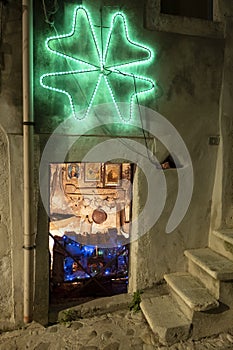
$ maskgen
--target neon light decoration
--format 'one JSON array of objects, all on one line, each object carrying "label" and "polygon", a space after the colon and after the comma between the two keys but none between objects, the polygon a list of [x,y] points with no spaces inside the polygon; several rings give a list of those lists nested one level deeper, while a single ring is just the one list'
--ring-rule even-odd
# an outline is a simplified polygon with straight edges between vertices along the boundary
[{"label": "neon light decoration", "polygon": [[[117,12],[112,16],[110,26],[107,36],[102,34],[106,27],[97,29],[102,33],[97,37],[91,17],[87,9],[82,6],[78,6],[74,9],[72,28],[69,34],[53,36],[46,39],[45,44],[48,51],[59,59],[58,63],[62,67],[68,67],[68,69],[44,74],[40,77],[40,83],[42,87],[63,94],[67,96],[73,116],[79,119],[83,119],[87,116],[97,97],[101,95],[100,90],[100,85],[105,86],[106,92],[103,96],[109,95],[115,106],[117,114],[125,123],[132,118],[133,110],[133,103],[136,96],[149,93],[155,89],[155,82],[151,79],[133,72],[136,71],[145,65],[151,63],[154,57],[153,51],[148,47],[132,40],[130,38],[126,17],[122,12]],[[123,116],[119,108],[117,102],[130,102],[130,108],[129,116]],[[77,112],[85,108],[85,113],[79,116]],[[85,100],[85,104],[83,107],[81,101]]]}]

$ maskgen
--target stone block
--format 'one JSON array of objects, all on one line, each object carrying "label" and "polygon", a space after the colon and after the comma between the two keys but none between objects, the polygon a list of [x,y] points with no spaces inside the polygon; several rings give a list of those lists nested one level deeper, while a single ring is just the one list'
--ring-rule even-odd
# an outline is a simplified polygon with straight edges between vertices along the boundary
[{"label": "stone block", "polygon": [[220,281],[216,279],[211,276],[204,270],[194,262],[191,260],[189,260],[188,263],[188,269],[189,273],[201,281],[201,282],[217,300],[219,299],[220,287]]},{"label": "stone block", "polygon": [[146,299],[141,302],[141,308],[144,315],[153,332],[158,335],[161,343],[170,345],[177,342],[181,340],[185,340],[189,337],[190,333],[190,329],[191,325],[190,322],[180,310],[177,304],[169,295],[164,295],[166,296],[154,297]]},{"label": "stone block", "polygon": [[129,304],[132,299],[132,296],[128,294],[121,294],[113,296],[101,298],[90,301],[86,303],[63,310],[59,312],[58,319],[60,321],[73,321],[82,318],[91,317],[95,315],[99,315],[127,308]]},{"label": "stone block", "polygon": [[164,277],[171,289],[175,291],[178,296],[187,304],[189,308],[195,311],[203,311],[211,309],[218,307],[219,303],[217,301],[200,282],[188,273],[178,272],[179,273],[174,273],[164,276]]},{"label": "stone block", "polygon": [[189,259],[191,260],[205,271],[211,276],[216,279],[223,280],[229,280],[233,279],[233,262],[226,258],[218,254],[212,250],[208,248],[202,248],[200,249],[186,250],[185,252],[185,256]]},{"label": "stone block", "polygon": [[211,249],[227,258],[232,261],[233,261],[233,230],[229,229],[225,229],[225,230],[214,231],[210,233],[209,240],[209,245]]}]

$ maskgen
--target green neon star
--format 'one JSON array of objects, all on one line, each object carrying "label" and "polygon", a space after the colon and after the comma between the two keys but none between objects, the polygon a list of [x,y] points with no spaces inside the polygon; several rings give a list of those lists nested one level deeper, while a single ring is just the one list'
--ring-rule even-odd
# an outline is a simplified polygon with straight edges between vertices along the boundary
[{"label": "green neon star", "polygon": [[[64,94],[68,97],[73,115],[79,119],[85,118],[88,114],[94,102],[99,103],[105,99],[107,95],[111,98],[115,106],[118,116],[125,122],[129,121],[132,116],[134,99],[137,95],[147,93],[151,91],[155,88],[155,83],[151,79],[131,72],[141,68],[146,64],[151,62],[153,58],[153,53],[151,49],[130,39],[125,15],[119,11],[112,16],[110,27],[106,38],[102,33],[100,40],[97,39],[90,15],[84,7],[79,6],[74,9],[72,30],[68,34],[49,37],[45,43],[48,50],[51,54],[56,55],[60,58],[60,71],[43,74],[40,78],[40,83],[42,87]],[[127,118],[122,114],[117,102],[130,102],[130,112]],[[77,112],[85,109],[85,111],[81,116]]]}]

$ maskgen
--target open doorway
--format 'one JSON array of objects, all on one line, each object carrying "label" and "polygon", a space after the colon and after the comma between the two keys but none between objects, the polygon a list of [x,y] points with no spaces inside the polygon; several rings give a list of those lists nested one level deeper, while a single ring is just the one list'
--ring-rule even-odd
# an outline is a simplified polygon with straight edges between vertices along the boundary
[{"label": "open doorway", "polygon": [[86,163],[77,162],[73,163],[50,163],[50,212],[49,235],[50,267],[50,284],[51,302],[74,300],[85,297],[91,298],[117,294],[127,292],[129,264],[130,234],[130,226],[132,211],[132,187],[133,165],[129,163]]}]

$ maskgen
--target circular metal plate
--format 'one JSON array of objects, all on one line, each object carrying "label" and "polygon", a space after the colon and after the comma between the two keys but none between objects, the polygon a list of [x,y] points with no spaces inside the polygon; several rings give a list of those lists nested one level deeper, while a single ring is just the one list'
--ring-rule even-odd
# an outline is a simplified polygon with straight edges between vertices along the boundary
[{"label": "circular metal plate", "polygon": [[93,221],[98,224],[102,224],[107,218],[107,213],[102,209],[95,209],[93,212],[92,217]]}]

